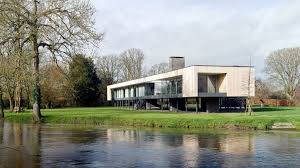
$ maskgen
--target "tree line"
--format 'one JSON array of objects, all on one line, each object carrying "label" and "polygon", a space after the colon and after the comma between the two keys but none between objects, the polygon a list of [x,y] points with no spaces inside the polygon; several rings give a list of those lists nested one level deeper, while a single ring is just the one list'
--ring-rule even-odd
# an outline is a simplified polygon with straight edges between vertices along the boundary
[{"label": "tree line", "polygon": [[[42,57],[40,64],[40,78],[41,100],[41,108],[47,108],[70,107],[82,107],[108,105],[106,100],[107,86],[113,84],[169,71],[167,63],[154,64],[148,71],[145,67],[145,55],[141,49],[132,48],[124,51],[119,54],[112,54],[101,56],[91,56],[80,54],[71,55],[66,61],[59,61],[51,57]],[[30,63],[31,59],[26,59],[27,63],[22,65],[22,69],[26,69],[26,72],[20,81],[15,75],[19,75],[16,71],[17,69],[15,64],[11,64],[4,60],[0,60],[1,70],[1,79],[3,79],[0,84],[1,90],[0,100],[6,103],[1,103],[10,109],[11,112],[21,112],[25,108],[29,109],[33,107],[32,97],[33,91],[32,93],[33,86],[30,84],[34,82],[34,80],[30,74],[32,74],[33,69]],[[7,71],[14,71],[11,73],[3,73]]]},{"label": "tree line", "polygon": [[[54,63],[48,63],[41,67],[42,77],[41,83],[42,93],[42,103],[45,108],[49,108],[73,106],[98,106],[109,105],[106,99],[107,93],[107,86],[117,83],[140,78],[153,74],[154,69],[157,69],[157,64],[151,67],[149,71],[146,70],[145,65],[145,55],[141,49],[132,48],[124,51],[119,54],[112,54],[101,56],[96,56],[90,57],[83,55],[77,55],[71,58],[71,61],[66,64],[61,64],[58,66]],[[160,68],[158,73],[167,72],[167,66],[166,66],[163,72]],[[160,63],[164,65],[168,65],[164,63]]]},{"label": "tree line", "polygon": [[[1,69],[1,85],[1,93],[4,88],[11,102],[15,96],[15,104],[19,106],[22,96],[23,90],[31,89],[32,116],[35,121],[41,121],[41,83],[40,62],[43,57],[51,57],[55,60],[62,59],[66,59],[78,52],[89,45],[97,45],[102,40],[103,34],[96,31],[93,17],[95,12],[94,8],[89,1],[79,0],[25,0],[0,0],[0,54],[2,62]],[[16,111],[20,111],[22,107],[16,107]]]},{"label": "tree line", "polygon": [[133,48],[126,50],[120,54],[115,54],[94,58],[84,54],[91,48],[98,47],[104,37],[104,33],[96,31],[94,17],[95,9],[89,0],[9,0],[0,0],[0,114],[1,119],[4,115],[3,108],[8,106],[10,111],[18,112],[22,112],[25,107],[32,108],[32,116],[35,121],[41,121],[41,108],[61,107],[70,106],[93,106],[106,104],[106,86],[115,83],[139,78],[147,75],[144,63],[145,57],[142,50]]}]

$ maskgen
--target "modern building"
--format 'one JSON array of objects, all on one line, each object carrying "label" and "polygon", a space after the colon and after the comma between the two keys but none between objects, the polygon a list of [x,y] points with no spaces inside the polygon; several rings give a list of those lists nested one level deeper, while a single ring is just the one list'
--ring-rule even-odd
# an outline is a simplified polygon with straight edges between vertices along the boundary
[{"label": "modern building", "polygon": [[107,100],[112,102],[113,105],[117,106],[137,109],[141,108],[152,109],[162,109],[173,111],[182,111],[213,112],[239,110],[243,109],[245,105],[245,101],[247,97],[251,97],[255,95],[255,71],[253,66],[228,66],[206,65],[194,65],[186,67],[184,57],[170,57],[169,62],[169,72],[164,73],[124,82],[107,86]]}]

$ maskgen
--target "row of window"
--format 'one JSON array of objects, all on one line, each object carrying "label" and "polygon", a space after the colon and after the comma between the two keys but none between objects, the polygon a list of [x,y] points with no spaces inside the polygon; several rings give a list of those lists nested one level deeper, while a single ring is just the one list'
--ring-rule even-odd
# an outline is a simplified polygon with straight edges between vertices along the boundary
[{"label": "row of window", "polygon": [[148,83],[143,84],[141,85],[131,86],[126,88],[114,89],[113,93],[113,97],[116,99],[129,98],[135,97],[152,96],[168,95],[173,94],[181,94],[182,92],[182,78],[174,78],[174,79],[155,81]]},{"label": "row of window", "polygon": [[138,87],[125,88],[114,90],[114,97],[115,99],[126,98],[137,97],[141,97],[145,96],[145,86],[136,86]]},{"label": "row of window", "polygon": [[[141,84],[143,85],[130,86],[126,88],[114,89],[113,92],[113,96],[115,99],[130,98],[136,97],[153,96],[169,95],[172,94],[172,95],[177,94],[182,94],[182,77],[173,78],[173,79],[154,81],[147,83]],[[198,76],[198,92],[201,93],[216,93],[219,91],[218,88],[218,75],[200,74]]]}]

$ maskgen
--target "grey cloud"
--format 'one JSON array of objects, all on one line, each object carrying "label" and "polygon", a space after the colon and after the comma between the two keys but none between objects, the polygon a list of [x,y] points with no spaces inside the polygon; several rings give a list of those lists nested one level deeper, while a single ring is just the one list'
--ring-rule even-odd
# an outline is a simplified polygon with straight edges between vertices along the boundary
[{"label": "grey cloud", "polygon": [[164,0],[155,0],[151,1],[147,0],[114,0],[110,1],[104,0],[93,0],[98,11],[96,21],[99,27],[105,30],[106,36],[102,46],[101,54],[118,53],[125,49],[133,47],[140,48],[145,51],[148,66],[168,60],[168,56],[175,55],[185,56],[188,64],[213,64],[236,65],[247,65],[249,62],[249,57],[253,56],[253,65],[257,67],[257,74],[260,75],[264,65],[264,60],[269,53],[278,48],[300,46],[300,23],[297,18],[300,18],[299,1],[249,1],[245,4],[246,1],[200,1],[191,0],[185,1],[176,0],[172,1]]}]

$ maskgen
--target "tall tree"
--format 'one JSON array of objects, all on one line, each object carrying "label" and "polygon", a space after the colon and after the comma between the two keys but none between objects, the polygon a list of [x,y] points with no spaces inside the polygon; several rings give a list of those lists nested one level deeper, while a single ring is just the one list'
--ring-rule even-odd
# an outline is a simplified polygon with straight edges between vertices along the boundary
[{"label": "tall tree", "polygon": [[145,57],[142,50],[134,48],[132,48],[125,51],[120,54],[120,62],[122,70],[122,80],[125,81],[131,80],[135,79],[140,78],[143,76],[144,61]]},{"label": "tall tree", "polygon": [[[13,12],[6,10],[1,10],[0,15],[0,32],[1,30],[0,37],[0,46],[1,46],[0,50],[2,58],[5,58],[2,63],[4,75],[3,80],[5,84],[3,90],[8,98],[10,103],[10,110],[13,111],[19,112],[21,108],[21,102],[23,89],[25,81],[30,78],[25,78],[29,75],[25,73],[27,73],[30,66],[29,65],[30,55],[24,53],[28,51],[28,46],[24,40],[27,32],[23,25],[23,21],[20,16]],[[4,9],[5,3],[4,1],[0,1],[0,8]],[[19,0],[18,3],[23,3]],[[16,8],[18,6],[13,6]],[[17,3],[13,3],[16,5]]]},{"label": "tall tree", "polygon": [[3,72],[5,67],[2,65],[4,65],[4,61],[2,53],[0,56],[0,119],[4,118],[4,110],[3,95],[3,75],[4,77]]},{"label": "tall tree", "polygon": [[300,75],[300,48],[286,48],[275,51],[268,56],[266,60],[266,72],[269,76],[269,77],[275,81],[283,88],[284,92],[289,100],[291,104],[293,104],[295,96],[297,86],[299,85]]},{"label": "tall tree", "polygon": [[107,92],[106,92],[108,84],[109,85],[114,84],[120,81],[120,75],[121,71],[120,66],[120,60],[118,55],[113,54],[111,55],[107,55],[99,57],[96,62],[97,73],[99,77],[101,80],[100,91],[100,95],[101,103],[105,103],[106,101]]},{"label": "tall tree", "polygon": [[46,107],[47,108],[51,108],[54,106],[63,106],[66,101],[66,92],[65,92],[67,85],[67,79],[65,75],[65,70],[59,67],[54,63],[49,63],[41,68],[41,91],[43,96],[42,97],[42,102]]},{"label": "tall tree", "polygon": [[15,66],[15,62],[16,58],[12,51],[12,48],[9,47],[9,45],[4,45],[0,50],[1,50],[0,59],[1,67],[0,65],[1,75],[2,90],[3,94],[5,92],[7,98],[8,98],[10,106],[10,111],[13,111],[14,105],[14,100],[15,82],[16,84],[15,77],[16,70]]},{"label": "tall tree", "polygon": [[[5,0],[0,0],[0,8],[1,12],[6,19],[2,19],[3,23],[7,23],[7,20],[15,24],[20,23],[19,28],[24,30],[24,36],[20,43],[22,44],[29,43],[31,50],[33,61],[33,76],[34,80],[33,85],[33,119],[37,121],[41,119],[40,105],[41,101],[40,80],[40,50],[43,46],[53,57],[60,56],[64,58],[89,43],[95,44],[102,39],[102,34],[95,32],[93,17],[95,11],[89,0],[42,0],[44,1],[36,0],[13,0],[9,1]],[[12,39],[8,34],[5,33],[0,44],[4,44]],[[14,32],[17,30],[12,30],[10,24],[0,24],[2,26],[8,30],[5,32]]]},{"label": "tall tree", "polygon": [[4,117],[4,109],[3,96],[2,98],[3,94],[1,84],[0,85],[0,119],[3,119]]},{"label": "tall tree", "polygon": [[0,60],[0,119],[4,118],[4,109],[3,96],[3,92],[2,88],[3,82],[2,83],[3,79],[2,70],[2,65],[3,63],[1,59]]},{"label": "tall tree", "polygon": [[93,60],[82,55],[75,55],[69,65],[69,75],[68,73],[69,86],[71,90],[71,94],[74,101],[78,106],[95,106],[97,102],[99,94],[99,89],[100,81],[96,73],[95,64],[94,66]]}]

